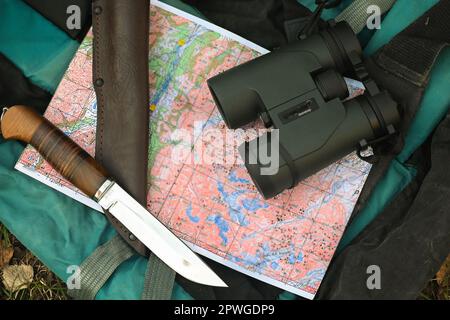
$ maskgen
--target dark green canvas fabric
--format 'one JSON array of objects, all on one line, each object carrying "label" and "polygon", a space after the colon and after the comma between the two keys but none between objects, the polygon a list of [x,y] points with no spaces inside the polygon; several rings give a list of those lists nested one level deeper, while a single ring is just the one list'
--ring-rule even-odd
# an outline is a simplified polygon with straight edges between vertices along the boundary
[{"label": "dark green canvas fabric", "polygon": [[[100,214],[12,169],[24,146],[16,142],[7,142],[0,139],[0,221],[26,246],[59,276],[63,280],[68,278],[67,268],[71,265],[79,265],[97,247],[113,237],[115,232]],[[54,91],[78,45],[77,43],[19,0],[5,0],[0,15],[0,51],[22,70],[24,74],[36,84],[49,91]],[[351,226],[343,241],[349,241],[399,192],[414,178],[414,169],[404,165],[410,154],[420,146],[446,112],[450,104],[450,94],[448,87],[450,72],[450,53],[447,49],[440,57],[433,70],[431,80],[420,109],[407,137],[405,148],[392,164],[385,177],[375,190],[358,224]],[[141,295],[147,260],[136,256],[131,258],[121,265],[98,294],[96,299],[138,299]],[[374,33],[365,50],[366,54],[370,55],[438,1],[436,0],[417,1],[413,4],[408,0],[398,0],[396,4],[385,18],[382,29]],[[172,298],[183,299],[190,298],[181,287],[176,286]],[[198,15],[198,12],[176,0],[166,2]],[[326,11],[326,19],[337,15],[350,1],[344,1],[341,8]],[[313,9],[313,0],[301,1]]]}]

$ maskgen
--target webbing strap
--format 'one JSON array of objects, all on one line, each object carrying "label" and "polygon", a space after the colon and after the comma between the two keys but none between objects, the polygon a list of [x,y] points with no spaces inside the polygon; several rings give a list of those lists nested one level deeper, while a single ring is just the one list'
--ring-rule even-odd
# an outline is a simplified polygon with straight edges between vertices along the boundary
[{"label": "webbing strap", "polygon": [[383,48],[376,58],[377,64],[384,69],[406,80],[419,87],[425,87],[428,82],[430,72],[440,52],[450,44],[450,0],[442,0],[397,36]]},{"label": "webbing strap", "polygon": [[[73,298],[79,300],[93,300],[99,291],[104,285],[119,265],[130,258],[136,252],[118,235],[106,243],[96,249],[80,266],[81,274],[80,272],[81,285],[79,289],[72,289],[68,290],[68,294]],[[171,298],[175,276],[175,272],[171,269],[155,255],[151,253],[147,266],[144,282],[144,289],[142,295],[142,300],[166,300]]]},{"label": "webbing strap", "polygon": [[81,271],[80,276],[80,289],[68,289],[68,294],[75,299],[82,300],[93,300],[98,292],[103,286],[118,266],[123,262],[131,257],[135,253],[120,236],[116,236],[106,243],[98,247],[80,266]]},{"label": "webbing strap", "polygon": [[396,0],[355,0],[343,11],[334,19],[337,21],[346,21],[351,27],[356,34],[363,30],[366,25],[367,21],[371,14],[367,12],[367,8],[372,5],[377,5],[380,9],[382,14],[388,11],[392,7]]},{"label": "webbing strap", "polygon": [[147,269],[144,282],[144,289],[142,295],[142,300],[169,300],[171,297],[176,273],[166,265],[166,264],[153,254],[151,254],[148,262]]}]

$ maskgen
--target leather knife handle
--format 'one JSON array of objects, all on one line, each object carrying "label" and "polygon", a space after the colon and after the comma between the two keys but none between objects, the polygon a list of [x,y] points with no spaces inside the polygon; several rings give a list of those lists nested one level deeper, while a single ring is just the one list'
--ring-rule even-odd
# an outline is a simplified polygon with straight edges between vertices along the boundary
[{"label": "leather knife handle", "polygon": [[[32,145],[52,166],[58,172],[75,186],[92,199],[109,176],[104,168],[86,152],[82,149],[58,128],[51,123],[32,109],[22,105],[17,105],[7,109],[2,115],[0,125],[1,133],[5,139],[15,139]],[[123,239],[142,256],[148,256],[149,250],[119,221],[106,210],[105,216]]]},{"label": "leather knife handle", "polygon": [[43,117],[30,108],[21,105],[17,105],[8,109],[3,115],[1,122],[1,126],[2,134],[5,139],[15,139],[30,144],[51,164],[53,168],[80,190],[87,195],[92,198],[108,177],[106,171],[86,152],[82,149],[59,129]]}]

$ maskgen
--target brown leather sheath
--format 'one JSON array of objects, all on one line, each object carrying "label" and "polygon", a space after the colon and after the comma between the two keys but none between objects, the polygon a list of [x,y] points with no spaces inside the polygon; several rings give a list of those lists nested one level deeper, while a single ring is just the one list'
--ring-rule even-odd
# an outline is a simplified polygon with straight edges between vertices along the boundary
[{"label": "brown leather sheath", "polygon": [[[94,38],[93,81],[97,99],[98,114],[97,121],[96,158],[107,170],[118,183],[142,204],[146,204],[148,154],[149,112],[148,56],[149,20],[149,0],[94,0],[92,14]],[[122,237],[141,255],[148,255],[148,249],[138,240],[117,220],[107,212],[107,217]]]}]

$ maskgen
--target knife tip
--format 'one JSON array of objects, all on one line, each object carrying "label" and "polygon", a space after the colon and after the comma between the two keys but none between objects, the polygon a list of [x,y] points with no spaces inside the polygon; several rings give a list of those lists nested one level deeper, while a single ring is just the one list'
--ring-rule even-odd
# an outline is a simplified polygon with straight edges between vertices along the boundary
[{"label": "knife tip", "polygon": [[216,285],[214,286],[219,287],[228,288],[228,286],[223,280],[219,278],[220,282]]},{"label": "knife tip", "polygon": [[210,277],[210,279],[206,280],[203,278],[202,284],[207,285],[215,287],[220,287],[227,288],[228,286],[220,277],[215,274],[214,273],[214,277]]}]

